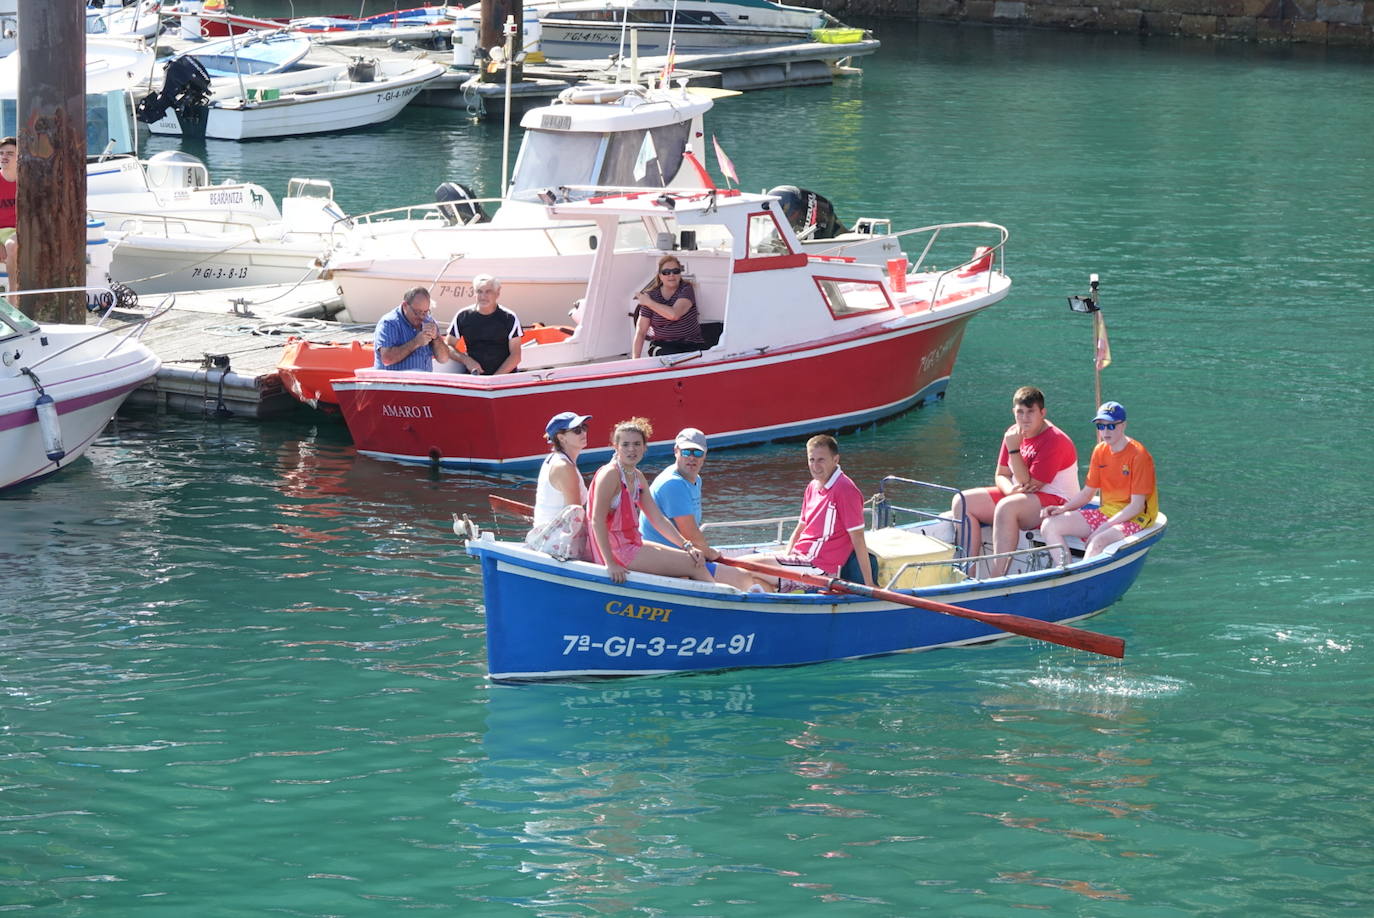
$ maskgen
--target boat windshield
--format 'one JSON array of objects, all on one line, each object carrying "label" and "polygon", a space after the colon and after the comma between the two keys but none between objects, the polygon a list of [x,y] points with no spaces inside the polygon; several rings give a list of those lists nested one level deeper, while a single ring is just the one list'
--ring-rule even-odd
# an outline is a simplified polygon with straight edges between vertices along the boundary
[{"label": "boat windshield", "polygon": [[[87,156],[136,152],[133,123],[125,99],[125,93],[123,89],[104,93],[86,94],[86,122]],[[0,99],[0,136],[17,136],[17,100],[12,98]]]},{"label": "boat windshield", "polygon": [[[607,188],[630,187],[662,188],[670,185],[682,166],[684,153],[690,134],[690,120],[655,128],[598,133],[527,131],[515,169],[510,195],[514,199],[533,200],[539,191],[565,186],[594,185]],[[586,192],[574,197],[586,197]]]},{"label": "boat windshield", "polygon": [[38,330],[39,326],[13,306],[4,296],[0,294],[0,340],[34,332]]}]

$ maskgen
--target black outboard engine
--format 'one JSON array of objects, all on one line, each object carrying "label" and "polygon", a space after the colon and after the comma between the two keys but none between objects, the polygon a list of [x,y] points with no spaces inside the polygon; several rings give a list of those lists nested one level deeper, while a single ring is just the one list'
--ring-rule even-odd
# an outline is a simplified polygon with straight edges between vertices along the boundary
[{"label": "black outboard engine", "polygon": [[174,59],[165,66],[163,86],[160,92],[147,94],[137,105],[136,116],[140,122],[151,124],[161,120],[169,108],[175,111],[184,137],[204,139],[210,94],[210,78],[203,64],[193,56],[185,55]]},{"label": "black outboard engine", "polygon": [[836,217],[831,202],[818,194],[792,185],[774,187],[767,194],[779,196],[782,209],[793,229],[803,241],[810,239],[828,239],[846,233],[847,229]]},{"label": "black outboard engine", "polygon": [[474,193],[466,186],[457,182],[444,182],[436,188],[434,195],[436,203],[441,205],[438,209],[449,225],[487,222],[490,218],[480,203],[476,201]]}]

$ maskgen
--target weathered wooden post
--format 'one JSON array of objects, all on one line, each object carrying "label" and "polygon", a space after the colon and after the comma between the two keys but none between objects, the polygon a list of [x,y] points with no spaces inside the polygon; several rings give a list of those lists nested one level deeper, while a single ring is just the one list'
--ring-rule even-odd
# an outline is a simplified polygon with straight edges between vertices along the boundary
[{"label": "weathered wooden post", "polygon": [[[516,62],[523,49],[523,31],[522,27],[523,7],[522,0],[483,0],[481,8],[478,47],[488,52],[494,47],[506,48],[506,36],[504,30],[507,17],[513,17],[515,31],[511,48],[511,80],[517,82],[523,81],[523,65]],[[499,67],[495,73],[484,67],[480,75],[481,82],[502,82],[506,80],[505,67]]]},{"label": "weathered wooden post", "polygon": [[[84,4],[49,0],[18,0],[20,70],[17,114],[19,159],[17,184],[18,290],[85,285],[86,156]],[[71,293],[16,298],[16,304],[37,321],[85,324],[85,294]]]}]

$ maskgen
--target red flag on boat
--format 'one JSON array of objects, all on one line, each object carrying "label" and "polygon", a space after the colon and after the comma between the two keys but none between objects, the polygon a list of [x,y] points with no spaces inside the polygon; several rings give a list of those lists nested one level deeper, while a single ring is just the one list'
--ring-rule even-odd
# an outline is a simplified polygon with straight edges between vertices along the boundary
[{"label": "red flag on boat", "polygon": [[675,68],[675,47],[676,43],[675,40],[670,43],[664,67],[661,73],[660,80],[660,86],[666,88],[668,84],[669,79]]},{"label": "red flag on boat", "polygon": [[714,183],[705,167],[695,156],[690,147],[685,149],[683,156],[694,168],[701,183],[701,187],[708,189],[714,189],[717,187]]},{"label": "red flag on boat", "polygon": [[1093,312],[1095,339],[1096,344],[1095,351],[1095,368],[1099,371],[1111,364],[1111,352],[1104,319],[1101,311]]},{"label": "red flag on boat", "polygon": [[737,186],[740,181],[732,161],[724,152],[714,134],[712,140],[718,165],[722,173],[733,181]]}]

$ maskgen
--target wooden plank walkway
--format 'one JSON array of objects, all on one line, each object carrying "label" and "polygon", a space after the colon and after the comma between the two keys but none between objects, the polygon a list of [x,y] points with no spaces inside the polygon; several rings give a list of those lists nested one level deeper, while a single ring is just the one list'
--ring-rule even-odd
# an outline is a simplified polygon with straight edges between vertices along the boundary
[{"label": "wooden plank walkway", "polygon": [[[298,403],[284,388],[275,368],[289,339],[295,337],[324,342],[371,338],[374,326],[343,325],[328,318],[343,307],[336,286],[323,280],[303,284],[253,287],[175,294],[175,305],[148,325],[141,338],[164,363],[159,373],[131,396],[132,402],[157,405],[176,411],[262,419],[292,411]],[[109,322],[134,322],[155,311],[164,300],[145,296],[136,311],[113,313]]]}]

